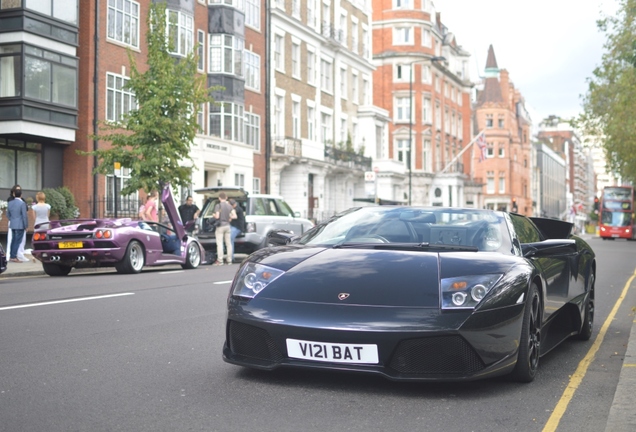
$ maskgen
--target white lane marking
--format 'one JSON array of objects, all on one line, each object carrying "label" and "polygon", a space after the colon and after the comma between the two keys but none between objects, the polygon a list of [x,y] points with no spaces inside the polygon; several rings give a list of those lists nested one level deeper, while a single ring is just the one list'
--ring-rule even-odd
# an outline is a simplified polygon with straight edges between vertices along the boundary
[{"label": "white lane marking", "polygon": [[170,271],[167,271],[159,272],[159,274],[168,274],[181,273],[185,271],[183,270],[174,270]]},{"label": "white lane marking", "polygon": [[31,307],[41,306],[74,302],[90,300],[94,300],[108,298],[118,297],[123,296],[134,295],[134,293],[119,293],[121,294],[116,294],[99,296],[79,298],[73,299],[53,301],[37,303],[3,307],[0,307],[0,311],[5,310],[24,308]]},{"label": "white lane marking", "polygon": [[221,281],[213,282],[213,284],[227,284],[232,282],[232,280],[227,280],[229,281]]}]

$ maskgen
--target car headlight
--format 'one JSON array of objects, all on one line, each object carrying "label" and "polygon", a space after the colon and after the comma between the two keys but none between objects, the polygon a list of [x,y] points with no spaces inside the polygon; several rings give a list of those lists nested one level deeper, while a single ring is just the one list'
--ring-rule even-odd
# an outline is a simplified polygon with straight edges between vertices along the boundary
[{"label": "car headlight", "polygon": [[284,271],[256,263],[252,263],[250,262],[243,266],[236,278],[235,283],[232,289],[232,295],[249,298],[253,298],[267,286],[282,275],[284,274]]},{"label": "car headlight", "polygon": [[490,274],[486,275],[475,275],[441,279],[442,309],[471,309],[475,308],[502,276],[501,274]]}]

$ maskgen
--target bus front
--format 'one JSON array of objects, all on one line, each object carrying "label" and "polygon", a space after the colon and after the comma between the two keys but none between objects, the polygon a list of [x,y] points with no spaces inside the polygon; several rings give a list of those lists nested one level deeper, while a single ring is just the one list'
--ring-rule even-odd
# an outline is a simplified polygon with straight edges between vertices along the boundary
[{"label": "bus front", "polygon": [[606,239],[624,238],[625,239],[634,239],[633,190],[631,187],[612,187],[605,188],[601,201],[601,210],[599,220],[599,234],[601,238]]}]

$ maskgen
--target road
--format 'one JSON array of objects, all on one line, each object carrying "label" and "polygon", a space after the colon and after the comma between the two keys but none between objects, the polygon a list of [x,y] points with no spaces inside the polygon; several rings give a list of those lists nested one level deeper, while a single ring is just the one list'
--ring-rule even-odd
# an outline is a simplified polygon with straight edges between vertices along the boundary
[{"label": "road", "polygon": [[[586,357],[600,329],[636,267],[636,242],[604,242],[595,238],[590,240],[598,255],[595,333],[589,343],[571,340],[542,358],[538,378],[531,384],[520,384],[500,379],[458,384],[396,383],[372,376],[285,370],[269,373],[244,369],[222,362],[221,351],[224,338],[225,302],[229,284],[238,266],[204,267],[190,271],[165,269],[146,271],[139,275],[119,275],[109,271],[87,274],[72,274],[65,278],[36,277],[0,278],[0,431],[367,431],[543,431],[579,363]],[[624,299],[599,348],[565,410],[558,414],[558,431],[603,431],[614,395],[633,318],[632,308],[636,303],[636,288],[631,288]]]}]

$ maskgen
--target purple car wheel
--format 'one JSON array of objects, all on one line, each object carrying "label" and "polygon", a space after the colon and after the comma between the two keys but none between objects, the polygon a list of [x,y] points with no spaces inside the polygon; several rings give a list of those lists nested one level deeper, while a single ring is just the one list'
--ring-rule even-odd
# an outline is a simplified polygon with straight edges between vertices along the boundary
[{"label": "purple car wheel", "polygon": [[128,245],[124,258],[116,264],[116,270],[120,273],[139,273],[145,265],[145,251],[141,244],[137,241],[133,240]]},{"label": "purple car wheel", "polygon": [[201,256],[199,246],[196,242],[192,242],[188,245],[186,257],[186,262],[181,266],[185,269],[193,269],[198,267],[201,261]]}]

